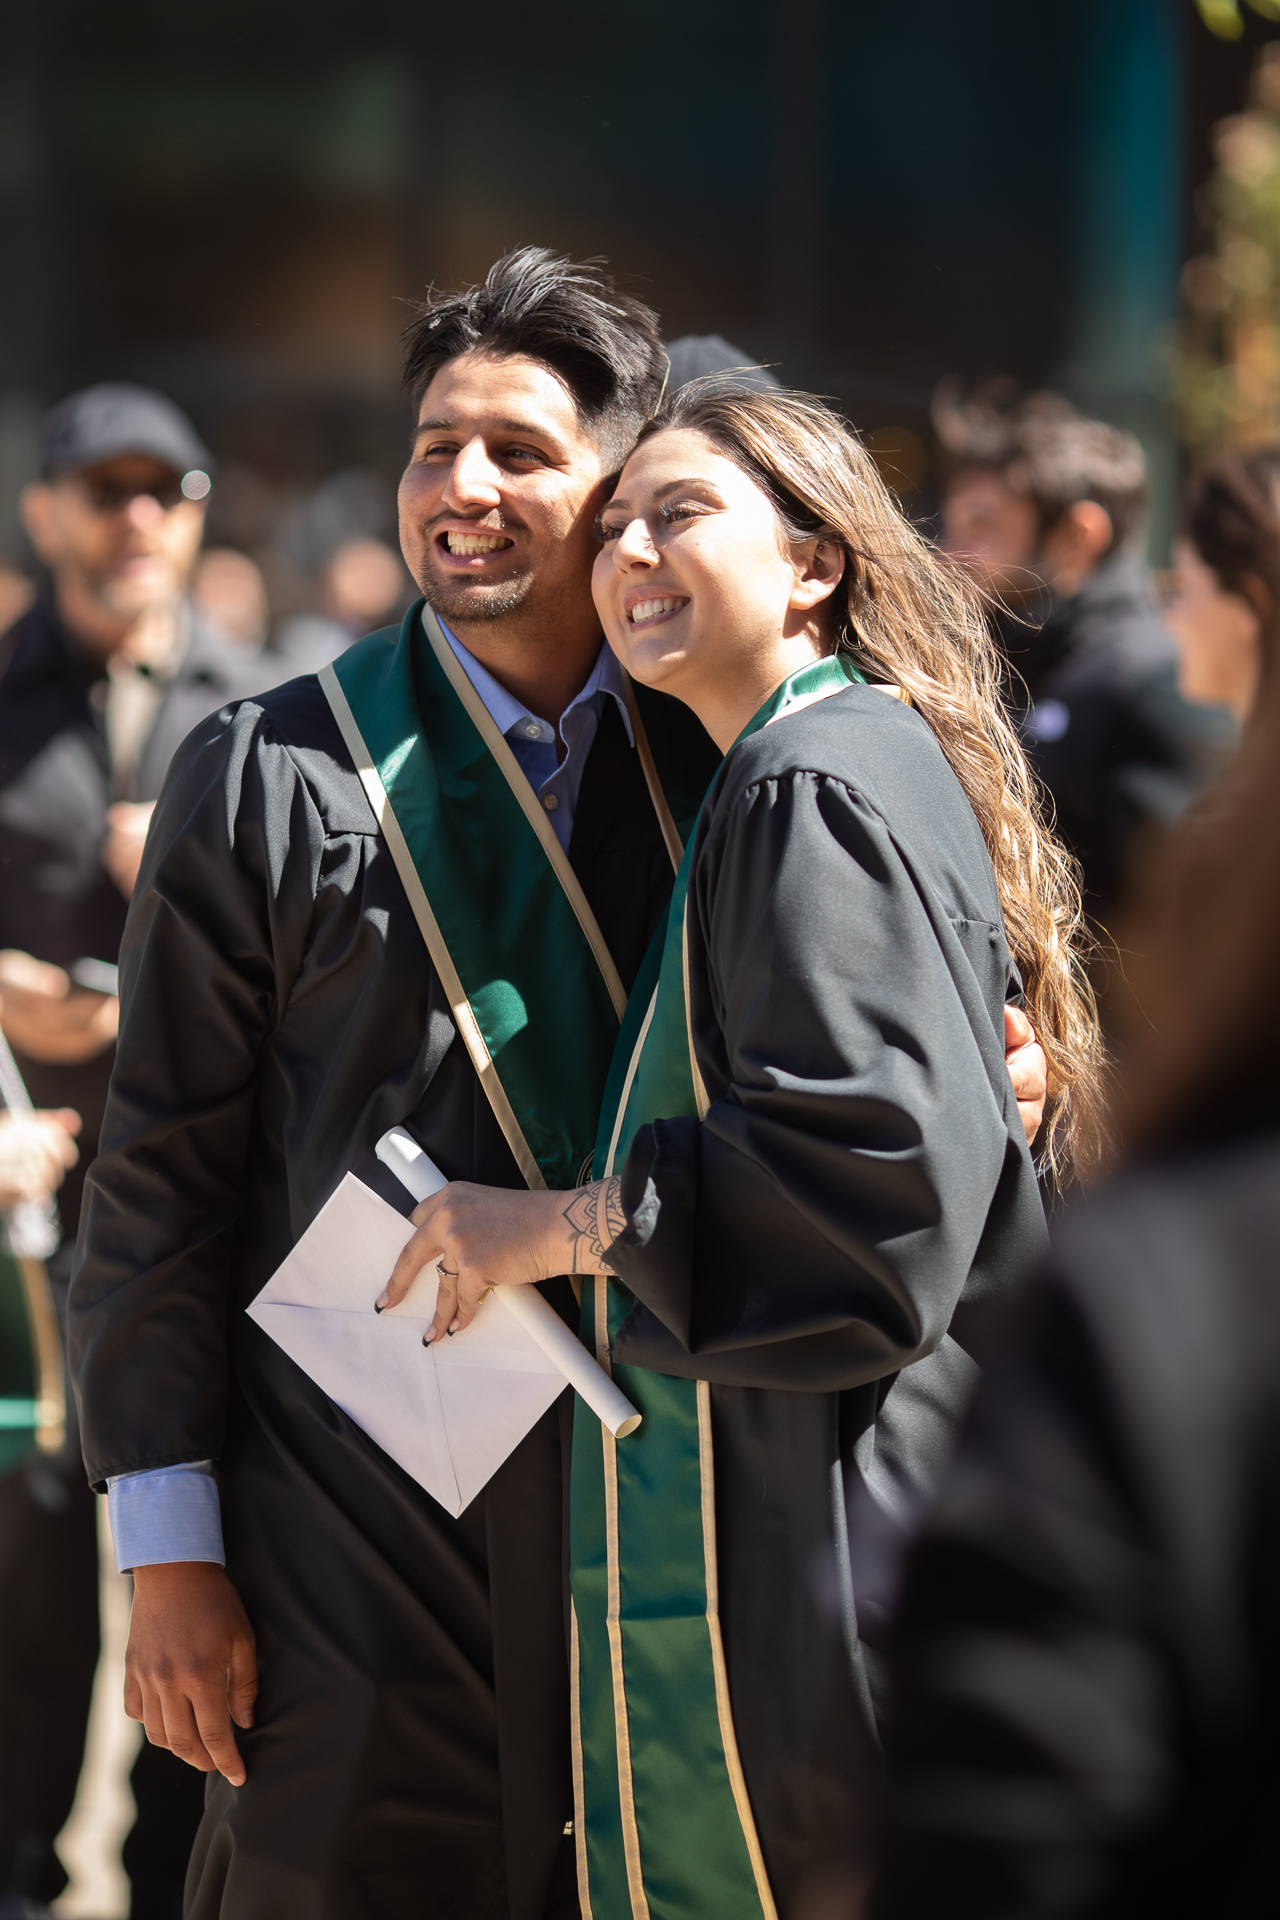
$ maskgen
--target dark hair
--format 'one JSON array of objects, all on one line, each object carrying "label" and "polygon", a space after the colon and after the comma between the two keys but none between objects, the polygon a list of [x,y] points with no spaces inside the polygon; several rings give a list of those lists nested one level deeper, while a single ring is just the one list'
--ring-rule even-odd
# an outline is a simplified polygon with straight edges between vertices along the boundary
[{"label": "dark hair", "polygon": [[1247,452],[1225,450],[1209,458],[1193,471],[1186,490],[1181,519],[1182,530],[1227,591],[1248,596],[1246,581],[1250,575],[1264,582],[1274,599],[1280,586],[1280,448],[1270,447]]},{"label": "dark hair", "polygon": [[1038,514],[1042,532],[1048,532],[1072,506],[1089,499],[1105,509],[1113,526],[1111,550],[1123,549],[1136,539],[1143,527],[1147,497],[1147,469],[1142,446],[1133,436],[1103,422],[1085,418],[1063,397],[1045,390],[1022,396],[1014,383],[1002,380],[986,383],[965,401],[958,381],[946,379],[934,392],[932,421],[945,457],[947,479],[975,469],[997,472],[1011,491],[1031,500]]},{"label": "dark hair", "polygon": [[1091,1165],[1100,1150],[1101,1046],[1096,1017],[1079,957],[1082,934],[1080,899],[1073,864],[1046,824],[1022,749],[1009,722],[1000,691],[1000,661],[975,592],[902,515],[856,432],[813,396],[787,391],[727,391],[714,377],[684,388],[643,431],[641,440],[670,427],[697,430],[759,486],[773,505],[784,539],[830,539],[846,554],[845,574],[834,607],[834,644],[847,649],[870,679],[894,685],[929,725],[973,809],[990,853],[1009,946],[1023,977],[1028,1013],[1048,1058],[1051,1103],[1044,1156],[1061,1177]]},{"label": "dark hair", "polygon": [[483,283],[461,292],[430,290],[403,334],[405,352],[403,381],[415,409],[440,366],[464,353],[481,350],[500,355],[523,355],[543,364],[567,385],[581,420],[608,462],[620,464],[660,396],[667,365],[656,315],[641,302],[619,292],[599,261],[574,262],[545,248],[524,247],[506,254],[491,267]]}]

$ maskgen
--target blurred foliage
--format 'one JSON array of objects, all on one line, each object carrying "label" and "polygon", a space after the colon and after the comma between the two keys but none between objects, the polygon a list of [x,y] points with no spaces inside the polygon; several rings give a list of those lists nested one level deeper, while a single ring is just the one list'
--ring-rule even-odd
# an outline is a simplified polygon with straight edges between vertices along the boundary
[{"label": "blurred foliage", "polygon": [[[1197,0],[1197,9],[1204,24],[1219,38],[1230,41],[1240,40],[1244,32],[1244,22],[1237,0]],[[1251,10],[1265,19],[1280,20],[1280,0],[1247,0]]]},{"label": "blurred foliage", "polygon": [[1181,284],[1183,315],[1174,355],[1174,394],[1183,439],[1194,449],[1214,442],[1247,445],[1280,438],[1280,40],[1261,48],[1245,111],[1219,123],[1214,132],[1215,165],[1197,203],[1212,246],[1186,263]]}]

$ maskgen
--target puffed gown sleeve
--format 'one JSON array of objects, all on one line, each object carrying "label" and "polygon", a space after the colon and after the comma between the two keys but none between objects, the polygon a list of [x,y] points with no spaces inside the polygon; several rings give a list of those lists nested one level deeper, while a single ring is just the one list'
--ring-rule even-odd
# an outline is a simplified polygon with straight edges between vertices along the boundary
[{"label": "puffed gown sleeve", "polygon": [[203,723],[175,761],[153,818],[121,952],[121,1029],[101,1149],[88,1178],[70,1321],[70,1350],[89,1476],[100,1488],[108,1475],[221,1455],[226,1429],[233,1266],[261,1049],[286,1007],[312,927],[324,832],[313,798],[260,708],[246,702]]},{"label": "puffed gown sleeve", "polygon": [[918,795],[900,807],[891,786],[871,794],[850,778],[800,765],[746,780],[710,811],[696,855],[687,918],[690,1030],[710,1102],[705,1119],[661,1119],[638,1133],[622,1173],[628,1224],[610,1257],[639,1304],[617,1339],[619,1360],[735,1384],[843,1391],[892,1374],[938,1346],[967,1287],[1004,1286],[1021,1247],[1038,1248],[1044,1221],[1003,1060],[1002,1003],[1019,986],[1004,945],[994,884],[976,823],[936,748],[908,731],[901,779],[938,790],[920,831]]}]

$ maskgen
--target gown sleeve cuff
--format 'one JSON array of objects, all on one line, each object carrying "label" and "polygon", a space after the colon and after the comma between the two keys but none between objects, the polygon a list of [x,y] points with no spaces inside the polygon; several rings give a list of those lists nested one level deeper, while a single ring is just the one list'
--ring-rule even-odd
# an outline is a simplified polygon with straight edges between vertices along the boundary
[{"label": "gown sleeve cuff", "polygon": [[127,1572],[138,1566],[193,1561],[225,1564],[218,1486],[209,1460],[108,1477],[107,1481],[109,1516],[118,1572]]},{"label": "gown sleeve cuff", "polygon": [[699,1124],[692,1117],[656,1121],[639,1129],[622,1172],[621,1196],[628,1223],[609,1249],[610,1264],[636,1297],[689,1350],[691,1325],[694,1235],[699,1185]]}]

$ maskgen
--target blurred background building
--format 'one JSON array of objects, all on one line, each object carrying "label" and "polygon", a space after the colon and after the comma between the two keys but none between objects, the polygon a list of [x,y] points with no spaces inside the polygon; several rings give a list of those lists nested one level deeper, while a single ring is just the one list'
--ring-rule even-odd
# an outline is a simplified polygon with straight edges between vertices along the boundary
[{"label": "blurred background building", "polygon": [[[1183,258],[1200,246],[1192,200],[1211,163],[1210,127],[1241,104],[1253,55],[1275,25],[1224,0],[1072,0],[1072,5],[924,0],[903,8],[862,0],[690,0],[676,18],[576,1],[491,0],[481,22],[420,0],[140,0],[103,10],[88,0],[41,0],[0,12],[0,558],[26,563],[13,507],[42,407],[73,387],[108,377],[158,385],[189,410],[221,458],[208,544],[254,557],[275,614],[366,623],[383,609],[347,608],[325,566],[345,540],[394,540],[392,489],[406,438],[395,370],[403,304],[430,280],[469,280],[507,245],[530,240],[607,258],[662,310],[669,333],[721,332],[796,384],[839,397],[916,510],[928,510],[928,399],[939,375],[1003,373],[1050,385],[1143,437],[1157,470],[1156,541],[1166,537],[1174,479],[1165,351]],[[207,585],[246,634],[257,632],[254,582],[221,565]]]}]

